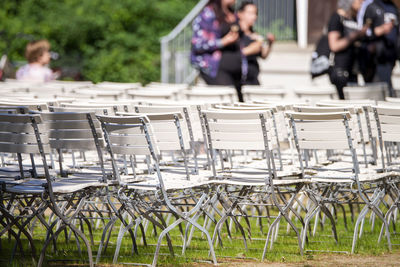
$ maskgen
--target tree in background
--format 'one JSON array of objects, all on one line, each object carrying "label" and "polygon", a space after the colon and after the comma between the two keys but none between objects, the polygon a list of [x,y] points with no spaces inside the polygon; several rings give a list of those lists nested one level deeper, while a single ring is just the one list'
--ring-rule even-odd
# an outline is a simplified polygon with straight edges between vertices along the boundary
[{"label": "tree in background", "polygon": [[[146,82],[160,80],[160,46],[159,39],[173,29],[179,22],[196,4],[197,0],[85,0],[60,0],[56,1],[40,0],[3,0],[0,12],[0,30],[5,30],[8,36],[14,36],[18,33],[31,34],[37,39],[46,38],[51,42],[52,49],[60,54],[60,59],[52,63],[53,68],[62,67],[69,79],[79,73],[82,79],[87,79],[95,82],[108,81],[130,82],[135,81]],[[15,39],[11,45],[11,58],[22,60],[27,40]],[[6,46],[5,42],[0,39],[0,50],[4,51]]]}]

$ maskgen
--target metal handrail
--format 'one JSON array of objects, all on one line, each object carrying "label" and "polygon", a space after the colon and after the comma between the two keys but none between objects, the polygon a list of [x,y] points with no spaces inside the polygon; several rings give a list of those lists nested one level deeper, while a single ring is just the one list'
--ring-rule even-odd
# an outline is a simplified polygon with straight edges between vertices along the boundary
[{"label": "metal handrail", "polygon": [[183,31],[185,27],[189,25],[194,19],[202,10],[207,4],[210,0],[201,0],[182,20],[168,35],[161,37],[161,42],[167,42],[175,38],[179,33]]},{"label": "metal handrail", "polygon": [[195,18],[207,4],[208,4],[209,0],[201,0],[184,18],[168,35],[164,36],[160,39],[161,43],[161,82],[169,82],[169,60],[171,55],[168,49],[168,43],[173,40],[181,33],[185,30],[185,29]]}]

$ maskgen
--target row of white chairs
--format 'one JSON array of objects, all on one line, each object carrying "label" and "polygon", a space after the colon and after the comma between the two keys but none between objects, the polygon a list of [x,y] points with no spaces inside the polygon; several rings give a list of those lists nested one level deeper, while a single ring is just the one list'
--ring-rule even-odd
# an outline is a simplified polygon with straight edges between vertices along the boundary
[{"label": "row of white chairs", "polygon": [[[396,160],[399,154],[398,145],[399,110],[391,104],[366,100],[354,101],[324,100],[311,107],[302,102],[278,105],[272,100],[249,103],[196,105],[190,102],[177,104],[131,103],[131,109],[114,109],[115,103],[104,104],[98,109],[91,103],[53,107],[50,112],[43,108],[20,107],[19,103],[4,105],[0,120],[4,168],[18,164],[18,173],[7,172],[3,179],[1,211],[3,230],[0,236],[9,233],[19,242],[21,232],[28,240],[34,252],[33,235],[26,229],[37,218],[47,230],[47,238],[38,261],[41,266],[47,248],[65,229],[69,229],[86,244],[90,264],[92,265],[92,235],[86,235],[76,226],[81,223],[90,228],[94,219],[88,214],[97,212],[101,215],[104,206],[111,219],[105,226],[96,261],[100,260],[108,235],[117,221],[121,222],[114,259],[118,260],[119,250],[125,233],[130,232],[135,250],[137,233],[140,229],[144,238],[146,225],[151,224],[161,229],[153,262],[156,266],[163,238],[167,239],[168,247],[172,253],[173,247],[169,232],[177,226],[184,225],[185,229],[182,233],[183,252],[189,247],[193,228],[199,229],[207,238],[212,259],[215,264],[214,242],[223,243],[221,232],[226,221],[231,220],[240,230],[246,247],[245,228],[238,218],[251,218],[252,207],[266,207],[270,205],[278,211],[268,231],[263,259],[268,247],[276,241],[280,222],[283,218],[297,235],[300,253],[304,252],[310,220],[323,212],[330,220],[335,238],[338,239],[331,209],[344,205],[364,205],[354,227],[352,252],[355,251],[360,226],[369,212],[383,223],[383,232],[391,248],[389,222],[395,220],[399,199]],[[390,206],[386,214],[380,207],[383,200]],[[53,216],[47,220],[44,212],[49,208]],[[22,204],[24,201],[32,206],[29,213]],[[213,236],[208,232],[214,221],[215,225]],[[205,220],[201,226],[198,219],[204,216]],[[268,218],[262,211],[258,218]],[[288,149],[280,148],[286,142]],[[43,111],[30,115],[30,111]],[[82,153],[77,157],[73,150]],[[300,228],[296,223],[296,218],[301,224]]]},{"label": "row of white chairs", "polygon": [[[154,82],[142,87],[140,83],[117,83],[105,82],[97,84],[93,84],[89,82],[64,82],[58,81],[42,84],[35,84],[23,82],[9,81],[4,83],[0,83],[0,90],[5,98],[15,99],[16,97],[28,99],[50,99],[65,100],[77,98],[87,101],[94,99],[103,99],[108,101],[133,99],[138,101],[143,100],[155,101],[158,100],[163,101],[167,100],[176,101],[180,100],[205,101],[214,101],[233,102],[237,101],[237,96],[234,88],[226,86],[210,86],[202,85],[190,86],[186,84],[166,84]],[[263,99],[285,99],[289,95],[287,89],[279,85],[273,85],[251,86],[245,85],[242,89],[242,93],[245,101],[251,101]],[[344,88],[344,91],[346,99],[365,99],[384,100],[388,90],[386,84],[380,83],[373,83],[362,86],[349,86]],[[295,97],[313,103],[318,100],[323,99],[333,99],[337,98],[336,90],[332,87],[311,86],[311,87],[301,87],[293,89]]]}]

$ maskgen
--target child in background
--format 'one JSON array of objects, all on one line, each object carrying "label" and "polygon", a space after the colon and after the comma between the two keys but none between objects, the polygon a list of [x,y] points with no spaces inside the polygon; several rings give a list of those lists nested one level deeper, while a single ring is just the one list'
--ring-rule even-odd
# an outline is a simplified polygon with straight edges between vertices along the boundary
[{"label": "child in background", "polygon": [[28,63],[17,70],[16,77],[17,80],[37,82],[46,82],[51,81],[57,78],[58,74],[53,72],[48,66],[50,62],[51,57],[50,52],[50,43],[46,40],[41,40],[37,41],[33,41],[27,44],[25,54]]}]

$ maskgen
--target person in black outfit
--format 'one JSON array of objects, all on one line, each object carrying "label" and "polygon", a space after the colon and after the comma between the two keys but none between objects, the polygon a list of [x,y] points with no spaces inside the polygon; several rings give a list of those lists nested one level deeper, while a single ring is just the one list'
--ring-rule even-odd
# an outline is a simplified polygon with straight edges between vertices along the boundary
[{"label": "person in black outfit", "polygon": [[367,82],[378,81],[387,83],[389,90],[389,95],[394,97],[394,92],[391,79],[392,72],[396,62],[397,54],[397,43],[399,32],[398,26],[399,24],[399,14],[396,5],[390,0],[374,0],[367,8],[364,15],[364,23],[369,23],[371,27],[367,33],[367,36],[364,41],[364,47],[367,48],[365,53],[369,59],[367,71],[363,72],[364,80]]},{"label": "person in black outfit", "polygon": [[241,44],[244,46],[243,50],[243,54],[246,55],[248,63],[248,71],[246,79],[243,84],[252,85],[260,85],[258,78],[259,72],[259,65],[257,60],[259,56],[264,59],[267,58],[272,48],[272,45],[275,39],[274,35],[270,33],[267,35],[267,39],[265,42],[263,37],[255,32],[253,29],[253,27],[257,19],[258,13],[257,15],[258,10],[256,5],[250,1],[243,1],[238,11],[239,24],[241,29],[243,33],[241,40]]},{"label": "person in black outfit", "polygon": [[[240,36],[237,41],[230,44],[226,46],[221,49],[222,54],[219,67],[218,73],[216,78],[212,80],[208,79],[208,84],[215,85],[233,85],[237,91],[238,97],[240,102],[243,102],[243,97],[241,92],[242,80],[242,54],[240,44]],[[230,32],[237,32],[241,35],[238,24],[237,20],[231,22],[223,22],[221,25],[221,33],[223,37]],[[207,83],[207,77],[202,76]]]},{"label": "person in black outfit", "polygon": [[361,38],[366,32],[367,28],[365,27],[361,30],[358,29],[356,15],[361,6],[363,0],[339,0],[337,10],[331,17],[328,26],[328,37],[329,47],[334,56],[334,64],[329,72],[330,82],[335,85],[340,99],[344,99],[343,89],[347,84],[349,82],[357,82],[357,76],[354,70],[354,65],[356,57],[355,46],[355,42]]}]

